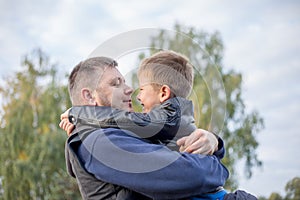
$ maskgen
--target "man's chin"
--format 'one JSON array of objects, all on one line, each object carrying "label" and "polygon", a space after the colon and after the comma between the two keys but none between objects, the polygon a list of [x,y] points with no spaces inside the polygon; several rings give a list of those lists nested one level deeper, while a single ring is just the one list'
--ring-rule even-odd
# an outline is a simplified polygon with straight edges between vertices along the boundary
[{"label": "man's chin", "polygon": [[133,108],[131,103],[130,102],[127,106],[126,105],[124,110],[128,111],[129,112],[133,112]]},{"label": "man's chin", "polygon": [[124,110],[129,112],[133,112],[133,108],[130,106],[124,106],[121,108],[118,109]]}]

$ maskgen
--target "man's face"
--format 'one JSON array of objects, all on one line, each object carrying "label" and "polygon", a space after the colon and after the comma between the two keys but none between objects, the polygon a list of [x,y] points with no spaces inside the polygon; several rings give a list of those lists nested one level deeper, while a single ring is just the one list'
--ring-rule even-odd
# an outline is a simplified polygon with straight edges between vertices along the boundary
[{"label": "man's face", "polygon": [[140,87],[139,92],[137,96],[137,98],[140,102],[143,107],[143,111],[144,113],[148,113],[153,107],[161,103],[160,101],[159,94],[159,90],[155,87],[149,82],[147,82],[147,80],[143,78],[142,77],[139,81]]},{"label": "man's face", "polygon": [[109,106],[120,109],[130,111],[132,111],[132,108],[131,95],[133,91],[132,88],[125,84],[125,80],[124,78],[119,71],[115,68],[109,68],[108,66],[102,75],[100,82],[98,85],[96,92],[96,104],[99,106]]}]

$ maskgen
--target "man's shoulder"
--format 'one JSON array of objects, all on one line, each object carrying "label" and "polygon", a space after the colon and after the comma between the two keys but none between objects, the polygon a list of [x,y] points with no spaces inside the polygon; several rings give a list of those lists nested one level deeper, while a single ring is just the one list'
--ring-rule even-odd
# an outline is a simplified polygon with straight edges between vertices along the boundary
[{"label": "man's shoulder", "polygon": [[109,128],[103,129],[99,128],[95,128],[87,126],[81,127],[80,125],[80,128],[76,129],[75,130],[69,137],[67,140],[68,145],[69,144],[76,143],[82,143],[83,141],[87,141],[87,142],[95,140],[98,136],[99,137],[106,135],[108,136],[114,134],[118,134],[122,133],[122,130],[115,128]]},{"label": "man's shoulder", "polygon": [[106,149],[109,144],[113,144],[117,142],[114,141],[122,141],[121,146],[124,141],[126,141],[126,137],[127,137],[123,130],[115,128],[111,128],[99,129],[101,128],[93,129],[89,129],[81,130],[80,132],[76,132],[69,137],[67,142],[69,147],[72,149],[79,149],[80,152],[84,149],[88,149],[88,151],[92,152],[95,147],[99,150],[100,149]]},{"label": "man's shoulder", "polygon": [[161,146],[157,146],[159,145],[154,146],[151,144],[146,140],[132,135],[133,133],[129,131],[115,128],[107,128],[105,129],[98,129],[94,131],[87,137],[82,141],[81,146],[85,146],[83,147],[88,148],[90,152],[103,152],[100,154],[106,154],[104,153],[105,151],[108,155],[112,152],[118,151],[121,149],[129,152],[142,153],[146,151],[153,151]]},{"label": "man's shoulder", "polygon": [[130,131],[117,128],[106,128],[102,129],[96,129],[91,132],[86,138],[85,140],[88,141],[93,141],[100,140],[102,141],[104,137],[105,138],[109,139],[110,141],[119,140],[125,140],[138,139],[135,134]]}]

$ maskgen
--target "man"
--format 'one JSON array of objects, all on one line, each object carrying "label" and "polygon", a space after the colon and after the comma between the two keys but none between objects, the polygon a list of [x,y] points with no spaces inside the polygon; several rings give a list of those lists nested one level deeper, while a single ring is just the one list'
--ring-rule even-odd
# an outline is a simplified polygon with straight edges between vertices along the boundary
[{"label": "man", "polygon": [[[219,150],[212,156],[207,156],[183,153],[181,154],[170,150],[162,145],[150,144],[140,138],[135,137],[128,131],[112,128],[98,129],[78,124],[73,133],[67,141],[66,152],[69,173],[77,179],[81,193],[84,199],[178,199],[199,195],[203,193],[212,192],[219,186],[222,186],[228,177],[228,172],[218,160],[224,156],[224,149]],[[71,73],[69,80],[69,91],[73,105],[108,106],[126,110],[131,110],[131,102],[130,97],[133,90],[126,85],[123,77],[116,68],[117,64],[113,59],[102,57],[92,58],[78,64]]]}]

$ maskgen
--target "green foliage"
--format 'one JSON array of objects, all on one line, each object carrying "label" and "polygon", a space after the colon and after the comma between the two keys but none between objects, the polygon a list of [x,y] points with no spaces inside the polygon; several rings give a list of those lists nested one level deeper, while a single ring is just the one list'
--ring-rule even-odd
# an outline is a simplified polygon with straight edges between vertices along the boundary
[{"label": "green foliage", "polygon": [[299,200],[300,198],[300,177],[296,177],[294,178],[286,184],[285,190],[286,192],[286,199],[293,200]]},{"label": "green foliage", "polygon": [[283,197],[279,194],[275,192],[271,193],[272,194],[268,197],[270,198],[260,197],[259,196],[259,200],[299,200],[300,198],[300,177],[295,177],[287,183],[285,187],[286,194],[285,197]]},{"label": "green foliage", "polygon": [[[242,96],[242,85],[243,79],[242,74],[238,73],[233,70],[225,71],[222,65],[224,47],[219,32],[211,34],[197,30],[192,27],[185,27],[176,23],[174,32],[162,30],[158,35],[152,38],[150,51],[140,54],[139,59],[145,58],[162,49],[167,49],[182,53],[189,58],[195,69],[195,76],[193,92],[189,98],[193,100],[195,109],[195,117],[198,127],[206,129],[219,134],[225,140],[226,152],[226,156],[223,160],[224,164],[230,169],[231,176],[227,183],[227,188],[234,189],[239,185],[236,177],[235,164],[240,160],[245,161],[245,176],[251,178],[253,168],[262,165],[257,156],[256,149],[258,145],[256,138],[257,133],[264,127],[263,120],[257,111],[246,113],[246,108]],[[137,78],[134,74],[132,80],[135,88],[137,85]]]},{"label": "green foliage", "polygon": [[280,194],[274,192],[270,195],[269,200],[283,200],[283,199]]},{"label": "green foliage", "polygon": [[267,198],[260,196],[262,197],[258,197],[258,200],[269,200]]},{"label": "green foliage", "polygon": [[30,54],[25,56],[22,61],[23,71],[17,72],[14,76],[6,78],[4,85],[0,87],[0,91],[2,98],[2,105],[0,119],[0,144],[1,148],[0,155],[0,175],[2,182],[3,192],[0,196],[1,199],[80,199],[79,193],[77,187],[76,182],[68,176],[65,169],[64,152],[64,143],[67,135],[58,127],[60,113],[71,105],[68,97],[67,88],[59,82],[55,65],[49,63],[49,59],[41,50],[37,49]]}]

